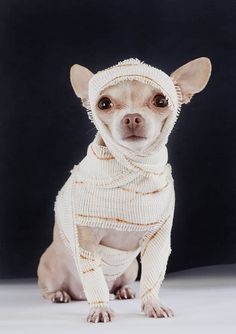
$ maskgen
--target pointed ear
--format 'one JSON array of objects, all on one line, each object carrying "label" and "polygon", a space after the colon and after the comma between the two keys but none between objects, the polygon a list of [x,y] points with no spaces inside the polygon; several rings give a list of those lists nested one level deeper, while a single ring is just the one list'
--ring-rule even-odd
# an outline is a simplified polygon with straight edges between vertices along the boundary
[{"label": "pointed ear", "polygon": [[80,65],[76,64],[71,67],[70,72],[70,81],[74,91],[77,96],[77,97],[81,98],[83,106],[88,108],[88,85],[89,81],[94,74],[86,68]]},{"label": "pointed ear", "polygon": [[210,77],[211,73],[211,63],[209,59],[205,57],[201,57],[191,61],[186,64],[182,66],[172,73],[170,77],[177,83],[181,90],[182,94],[182,103],[188,103],[191,99],[194,94],[202,91],[205,87]]}]

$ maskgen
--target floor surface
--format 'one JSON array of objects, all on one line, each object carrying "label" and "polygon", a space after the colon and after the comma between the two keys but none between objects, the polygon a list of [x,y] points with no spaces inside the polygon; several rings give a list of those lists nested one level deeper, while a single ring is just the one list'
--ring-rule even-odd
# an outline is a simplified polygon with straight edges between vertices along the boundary
[{"label": "floor surface", "polygon": [[140,311],[140,301],[138,293],[139,282],[135,282],[133,286],[138,298],[131,300],[115,300],[110,302],[110,306],[116,313],[116,317],[112,322],[95,324],[86,322],[86,318],[89,308],[86,301],[75,301],[65,304],[55,304],[42,298],[40,290],[35,279],[13,280],[0,280],[0,334],[12,333],[51,334],[58,334],[115,333],[123,334],[127,333],[158,334],[174,333],[179,334],[205,333],[226,334],[236,333],[236,265],[231,265],[204,267],[167,274],[160,291],[161,302],[172,308],[175,313],[175,318],[148,318]]}]

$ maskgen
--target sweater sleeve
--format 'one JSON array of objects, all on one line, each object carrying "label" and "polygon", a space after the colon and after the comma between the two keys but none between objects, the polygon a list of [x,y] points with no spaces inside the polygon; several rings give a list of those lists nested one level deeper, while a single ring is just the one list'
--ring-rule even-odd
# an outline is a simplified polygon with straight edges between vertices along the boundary
[{"label": "sweater sleeve", "polygon": [[86,249],[80,244],[78,230],[76,225],[74,223],[74,258],[77,269],[80,276],[81,281],[88,304],[92,307],[101,307],[108,306],[109,300],[109,289],[105,279],[101,265],[101,256],[93,248],[91,240],[90,239],[89,245],[87,244],[86,248],[88,247],[92,249]]},{"label": "sweater sleeve", "polygon": [[145,235],[143,241],[141,245],[141,260],[142,268],[140,284],[140,297],[143,303],[152,298],[158,299],[159,291],[161,285],[165,275],[168,259],[171,252],[171,232],[173,217],[173,212],[166,219],[158,230],[154,232],[150,232]]},{"label": "sweater sleeve", "polygon": [[91,307],[97,307],[108,306],[109,300],[109,291],[101,266],[101,259],[100,255],[94,252],[89,251],[81,247],[78,247],[78,251],[79,259],[76,260],[77,264],[77,268],[79,272],[85,295],[88,302]]}]

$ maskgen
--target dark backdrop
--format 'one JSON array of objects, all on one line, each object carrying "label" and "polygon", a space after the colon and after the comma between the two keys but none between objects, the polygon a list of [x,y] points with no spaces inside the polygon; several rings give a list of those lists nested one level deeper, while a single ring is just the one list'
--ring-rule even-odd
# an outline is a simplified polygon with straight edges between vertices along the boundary
[{"label": "dark backdrop", "polygon": [[236,262],[235,181],[235,111],[236,5],[235,1],[185,1],[181,0],[149,1],[95,1],[67,0],[63,1],[13,0],[0,0],[0,139],[0,278],[35,277],[40,256],[51,243],[54,220],[54,203],[56,194],[70,175],[70,170],[85,155],[88,143],[94,138],[95,131],[78,99],[74,95],[69,80],[69,69],[75,63],[82,64],[95,72],[129,57],[136,57],[169,73],[186,62],[201,56],[210,57],[213,67],[212,77],[205,90],[193,98],[191,104],[183,106],[180,116],[168,143],[169,160],[172,165],[176,192],[176,206],[172,237],[172,253],[169,260],[168,272],[192,267]]}]

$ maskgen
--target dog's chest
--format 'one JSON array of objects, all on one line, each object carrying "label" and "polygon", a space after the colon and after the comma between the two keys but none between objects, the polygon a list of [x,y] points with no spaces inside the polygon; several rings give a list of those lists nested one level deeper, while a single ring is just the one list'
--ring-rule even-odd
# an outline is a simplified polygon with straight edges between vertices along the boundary
[{"label": "dog's chest", "polygon": [[99,234],[101,238],[100,244],[109,247],[113,247],[111,248],[127,251],[131,251],[135,250],[140,246],[142,238],[144,234],[144,232],[136,232],[138,231],[131,232],[127,232],[119,231],[111,229],[97,228]]}]

